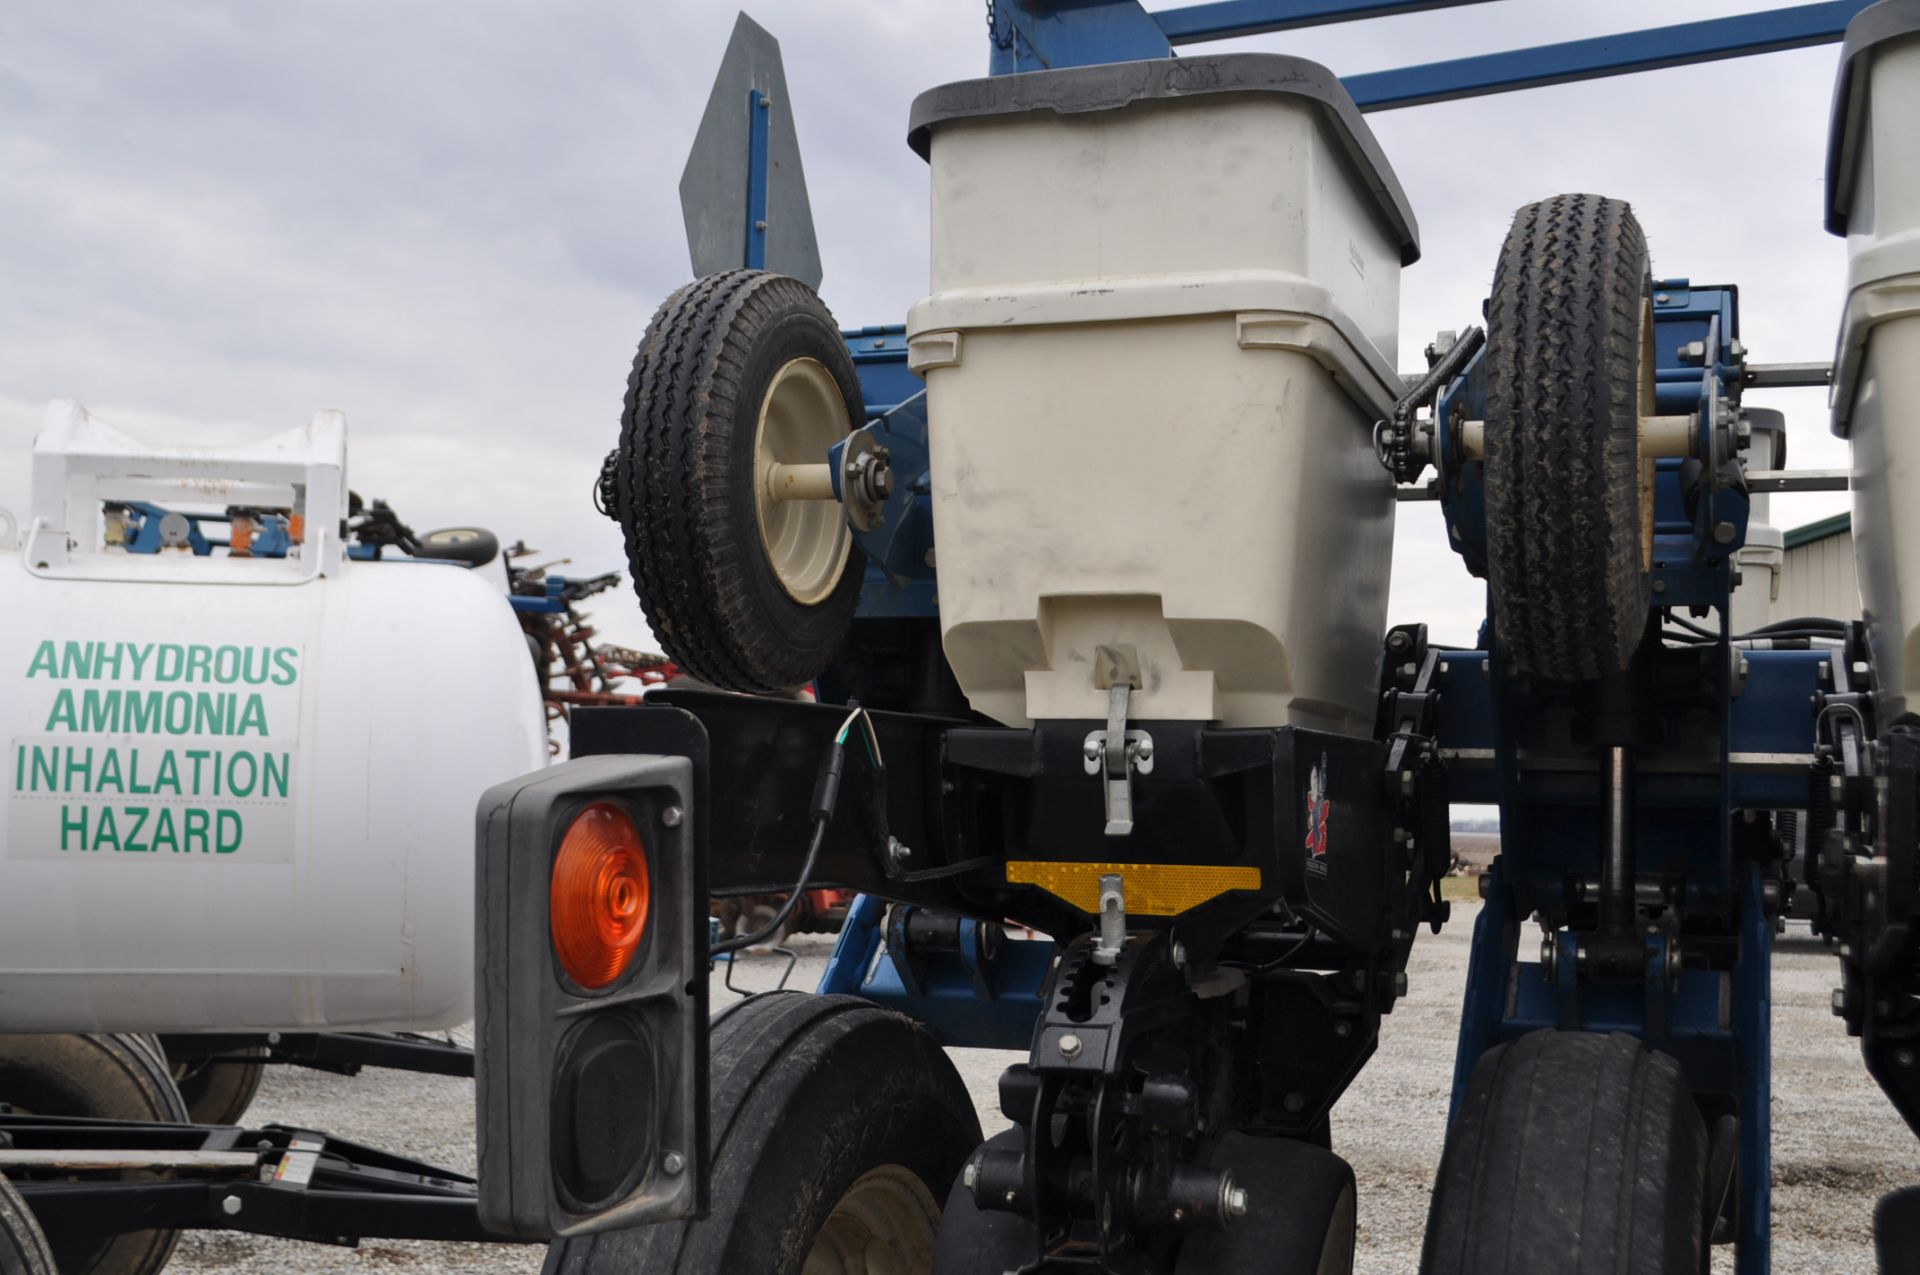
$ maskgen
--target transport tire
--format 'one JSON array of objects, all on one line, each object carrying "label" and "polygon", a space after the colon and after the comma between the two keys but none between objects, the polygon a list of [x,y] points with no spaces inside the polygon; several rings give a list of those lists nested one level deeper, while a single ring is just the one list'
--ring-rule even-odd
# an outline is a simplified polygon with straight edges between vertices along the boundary
[{"label": "transport tire", "polygon": [[463,563],[473,569],[487,565],[498,557],[500,545],[495,534],[485,529],[468,527],[454,527],[430,531],[418,537],[420,557],[446,560]]},{"label": "transport tire", "polygon": [[702,1221],[665,1223],[554,1243],[544,1268],[548,1275],[738,1275],[929,1275],[942,1198],[982,1138],[972,1101],[950,1059],[922,1027],[859,998],[788,992],[752,997],[715,1020],[712,1037],[712,1186],[710,1214]]},{"label": "transport tire", "polygon": [[826,668],[844,642],[858,599],[865,564],[837,500],[773,501],[770,491],[771,464],[825,463],[828,448],[859,425],[864,407],[854,365],[832,316],[810,287],[793,278],[759,271],[733,270],[702,278],[674,293],[655,314],[633,363],[612,476],[612,511],[622,526],[634,585],[650,626],[673,661],[700,681],[737,692],[778,693],[805,685]]},{"label": "transport tire", "polygon": [[[1237,1133],[1225,1136],[1208,1163],[1231,1169],[1235,1183],[1249,1191],[1250,1212],[1221,1232],[1196,1232],[1184,1240],[1174,1266],[1175,1275],[1257,1272],[1261,1275],[1352,1275],[1356,1232],[1356,1190],[1353,1169],[1332,1151],[1293,1139],[1259,1138]],[[1034,1226],[1016,1214],[978,1209],[966,1187],[957,1180],[948,1194],[933,1275],[998,1275],[1033,1261],[1038,1251]],[[987,1146],[1018,1152],[1023,1134],[1015,1128],[996,1135]]]},{"label": "transport tire", "polygon": [[[156,1039],[144,1034],[0,1035],[0,1100],[27,1114],[88,1117],[132,1121],[187,1122],[187,1109],[171,1077],[170,1067]],[[109,1236],[49,1236],[60,1275],[151,1275],[165,1267],[177,1239],[174,1230],[148,1230]],[[152,1180],[154,1174],[131,1170],[122,1176],[127,1180]]]},{"label": "transport tire", "polygon": [[1488,1050],[1476,1065],[1463,1103],[1449,1132],[1430,1208],[1421,1275],[1521,1275],[1544,1271],[1575,1275],[1692,1275],[1704,1268],[1708,1142],[1704,1123],[1674,1060],[1625,1035],[1544,1030]]},{"label": "transport tire", "polygon": [[4,1176],[0,1176],[0,1275],[59,1275],[52,1252],[37,1222],[16,1189]]},{"label": "transport tire", "polygon": [[180,1057],[162,1040],[162,1048],[168,1059],[171,1074],[185,1104],[191,1122],[198,1124],[237,1125],[255,1098],[265,1072],[268,1049],[263,1046],[228,1051],[218,1060],[195,1057]]},{"label": "transport tire", "polygon": [[1649,607],[1653,525],[1653,461],[1640,456],[1639,417],[1653,414],[1654,365],[1649,260],[1645,237],[1627,202],[1575,193],[1527,205],[1517,212],[1498,261],[1487,315],[1485,456],[1484,465],[1489,581],[1496,632],[1514,670],[1557,681],[1586,681],[1623,670],[1643,635]]}]

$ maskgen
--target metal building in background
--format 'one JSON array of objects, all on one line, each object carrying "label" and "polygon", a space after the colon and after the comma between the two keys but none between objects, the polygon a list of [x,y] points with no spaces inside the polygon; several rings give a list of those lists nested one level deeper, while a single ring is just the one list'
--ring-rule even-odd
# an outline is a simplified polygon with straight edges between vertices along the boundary
[{"label": "metal building in background", "polygon": [[1819,615],[1845,620],[1861,617],[1862,611],[1856,575],[1850,513],[1842,513],[1786,531],[1784,538],[1784,556],[1778,590],[1771,606],[1772,620]]}]

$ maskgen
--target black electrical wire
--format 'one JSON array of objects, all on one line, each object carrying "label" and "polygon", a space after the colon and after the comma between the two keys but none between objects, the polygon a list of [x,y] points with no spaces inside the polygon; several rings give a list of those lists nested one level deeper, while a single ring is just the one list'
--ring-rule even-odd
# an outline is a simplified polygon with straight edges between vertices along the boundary
[{"label": "black electrical wire", "polygon": [[786,901],[767,924],[752,934],[735,936],[709,948],[709,959],[761,943],[776,934],[793,912],[806,891],[822,847],[827,826],[827,820],[817,820],[808,851],[798,878]]},{"label": "black electrical wire", "polygon": [[896,879],[903,883],[911,884],[950,878],[990,866],[998,862],[997,857],[989,855],[962,860],[938,867],[914,871],[903,871]]},{"label": "black electrical wire", "polygon": [[1739,636],[1746,637],[1766,636],[1781,631],[1793,631],[1796,635],[1805,631],[1818,631],[1828,634],[1844,634],[1847,626],[1843,621],[1827,617],[1795,617],[1769,623]]},{"label": "black electrical wire", "polygon": [[1717,641],[1720,635],[1717,630],[1711,630],[1684,617],[1670,613],[1665,618],[1667,622],[1677,625],[1703,637]]},{"label": "black electrical wire", "polygon": [[811,808],[814,828],[809,846],[799,874],[786,900],[767,924],[753,933],[725,940],[709,948],[709,959],[761,943],[777,933],[797,907],[811,881],[837,802],[845,755],[844,745],[846,734],[861,711],[857,707],[831,740],[816,781]]},{"label": "black electrical wire", "polygon": [[1238,969],[1256,977],[1281,967],[1306,947],[1319,931],[1310,923],[1300,938],[1280,955],[1257,966],[1244,962],[1235,962],[1223,961],[1219,963],[1222,968]]}]

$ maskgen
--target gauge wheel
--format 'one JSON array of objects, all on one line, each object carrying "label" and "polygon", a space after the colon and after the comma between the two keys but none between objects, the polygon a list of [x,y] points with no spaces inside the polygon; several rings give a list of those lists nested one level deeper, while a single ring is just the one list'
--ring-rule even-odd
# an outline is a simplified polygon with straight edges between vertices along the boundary
[{"label": "gauge wheel", "polygon": [[859,425],[864,412],[855,366],[832,316],[813,290],[797,279],[759,271],[735,270],[702,278],[673,294],[654,316],[632,366],[611,485],[612,511],[622,526],[635,589],[652,630],[672,660],[701,681],[738,692],[782,693],[807,684],[826,668],[844,642],[858,599],[865,564],[839,503],[821,483],[830,449]]},{"label": "gauge wheel", "polygon": [[1626,1273],[1630,1275],[1697,1275],[1710,1235],[1707,1202],[1709,1143],[1704,1122],[1676,1061],[1621,1033],[1541,1030],[1490,1049],[1477,1062],[1447,1137],[1431,1202],[1420,1275],[1513,1275],[1545,1271]]},{"label": "gauge wheel", "polygon": [[1654,361],[1649,255],[1644,235],[1626,201],[1575,193],[1531,204],[1518,211],[1499,258],[1487,312],[1485,474],[1488,574],[1496,634],[1513,671],[1556,681],[1588,681],[1623,670],[1643,637],[1649,608],[1653,541],[1653,459],[1642,455],[1639,420],[1654,413]]}]

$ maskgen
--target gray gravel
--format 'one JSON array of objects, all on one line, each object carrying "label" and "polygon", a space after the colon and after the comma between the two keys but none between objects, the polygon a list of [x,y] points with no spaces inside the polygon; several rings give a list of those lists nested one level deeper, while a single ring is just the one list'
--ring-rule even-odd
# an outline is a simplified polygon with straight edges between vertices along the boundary
[{"label": "gray gravel", "polygon": [[[1829,1012],[1827,997],[1838,976],[1834,960],[1804,938],[1804,929],[1789,932],[1774,978],[1775,1273],[1871,1272],[1870,1216],[1876,1196],[1899,1185],[1920,1184],[1920,1147],[1863,1069],[1856,1046]],[[1468,939],[1477,906],[1456,904],[1454,919],[1441,936],[1422,935],[1414,950],[1409,995],[1387,1022],[1380,1050],[1333,1116],[1336,1147],[1352,1162],[1360,1184],[1360,1271],[1365,1275],[1409,1275],[1416,1271],[1429,1187],[1440,1152]],[[351,1079],[288,1068],[271,1069],[250,1119],[308,1125],[472,1172],[473,1155],[471,1082],[370,1071]],[[370,1242],[352,1250],[265,1240],[235,1234],[198,1233],[184,1236],[171,1270],[186,1272],[535,1272],[542,1256],[538,1248]],[[997,1111],[997,1074],[1018,1055],[984,1049],[954,1051],[989,1134],[1007,1124]],[[801,957],[791,985],[810,988],[824,963],[831,940],[805,936],[793,944]],[[773,986],[784,960],[743,957],[737,981],[755,990]],[[715,976],[714,1005],[734,999]],[[1732,1272],[1728,1252],[1720,1249],[1714,1270]]]}]

